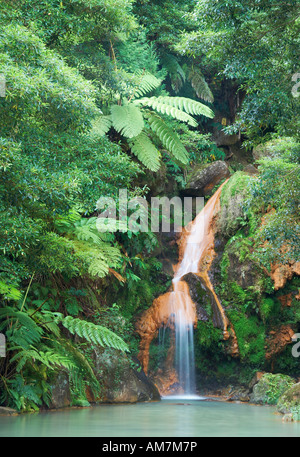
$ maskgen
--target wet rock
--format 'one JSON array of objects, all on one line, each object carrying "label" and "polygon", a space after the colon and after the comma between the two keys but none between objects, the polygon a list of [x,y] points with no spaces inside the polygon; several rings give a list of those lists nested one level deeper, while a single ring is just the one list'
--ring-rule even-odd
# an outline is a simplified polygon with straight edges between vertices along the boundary
[{"label": "wet rock", "polygon": [[132,361],[125,355],[113,350],[107,349],[102,351],[98,351],[95,355],[96,376],[103,387],[101,398],[93,400],[96,402],[121,403],[133,403],[151,401],[160,401],[160,395],[157,388],[143,372],[137,360]]},{"label": "wet rock", "polygon": [[300,383],[297,383],[284,392],[280,398],[279,399],[277,405],[277,411],[283,414],[287,414],[292,413],[292,409],[295,408],[299,408],[300,410]]},{"label": "wet rock", "polygon": [[264,376],[265,372],[256,372],[254,376],[250,382],[249,385],[249,390],[252,391],[255,385],[260,381],[263,376]]},{"label": "wet rock", "polygon": [[286,391],[295,383],[294,379],[288,376],[280,374],[272,374],[266,373],[254,387],[252,395],[250,397],[250,402],[257,404],[263,404],[276,405],[278,401],[282,394]]},{"label": "wet rock", "polygon": [[[219,308],[218,307],[215,296],[212,291],[208,286],[203,277],[199,274],[189,273],[182,278],[183,281],[187,282],[189,288],[192,301],[196,304],[197,316],[199,320],[204,321],[212,320],[212,321],[216,327],[223,329],[224,325],[222,316],[220,316]],[[210,303],[211,310],[207,310],[207,306]]]},{"label": "wet rock", "polygon": [[275,329],[270,331],[266,339],[266,359],[269,360],[273,359],[277,355],[284,351],[287,345],[292,344],[295,331],[290,325],[283,325]]},{"label": "wet rock", "polygon": [[198,165],[194,168],[190,174],[187,179],[187,184],[184,193],[188,195],[195,196],[204,196],[209,194],[215,186],[219,184],[222,180],[230,177],[230,172],[227,164],[223,161],[217,161],[210,164],[202,165]]},{"label": "wet rock", "polygon": [[59,409],[71,406],[71,396],[69,380],[69,374],[65,371],[61,371],[56,377],[52,383],[51,387],[52,391],[52,398],[50,406],[49,404],[50,409]]},{"label": "wet rock", "polygon": [[17,410],[11,408],[5,407],[0,407],[0,416],[14,416],[19,414]]},{"label": "wet rock", "polygon": [[237,402],[249,402],[250,400],[250,393],[248,389],[244,388],[237,388],[239,389],[234,389],[229,392],[229,396],[227,399],[227,401]]}]

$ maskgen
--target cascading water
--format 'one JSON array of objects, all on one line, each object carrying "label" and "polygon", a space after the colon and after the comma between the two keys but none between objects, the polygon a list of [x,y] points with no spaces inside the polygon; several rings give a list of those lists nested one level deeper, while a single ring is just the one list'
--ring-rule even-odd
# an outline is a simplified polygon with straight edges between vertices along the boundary
[{"label": "cascading water", "polygon": [[[172,332],[171,342],[163,372],[156,380],[163,395],[174,393],[189,395],[195,395],[194,333],[194,328],[197,323],[196,306],[190,295],[189,286],[185,279],[186,275],[192,273],[198,276],[214,301],[214,316],[216,324],[223,330],[224,340],[229,338],[228,328],[229,322],[221,305],[213,289],[208,273],[214,254],[214,237],[213,218],[220,200],[220,196],[224,183],[207,203],[205,207],[190,226],[186,228],[181,238],[180,255],[181,260],[175,268],[172,290],[156,299],[151,307],[143,315],[137,324],[137,330],[141,337],[141,343],[139,356],[145,372],[148,373],[150,343],[158,332],[161,340],[164,343],[166,328]],[[234,336],[233,341],[237,345]],[[175,392],[173,386],[177,386]]]},{"label": "cascading water", "polygon": [[175,364],[178,376],[178,380],[181,390],[187,395],[195,394],[195,374],[194,351],[194,326],[196,322],[196,316],[195,305],[191,299],[187,283],[181,280],[186,275],[190,273],[198,273],[200,261],[207,246],[211,241],[210,228],[216,202],[219,197],[221,191],[221,187],[207,204],[192,224],[190,234],[187,236],[183,258],[181,262],[177,267],[173,281],[173,292],[171,292],[169,299],[169,304],[170,316],[172,316],[175,330],[176,353]]}]

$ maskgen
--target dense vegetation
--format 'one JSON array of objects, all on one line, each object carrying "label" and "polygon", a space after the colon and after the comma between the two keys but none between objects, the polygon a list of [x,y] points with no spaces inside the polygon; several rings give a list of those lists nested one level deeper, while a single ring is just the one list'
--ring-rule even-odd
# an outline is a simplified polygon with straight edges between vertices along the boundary
[{"label": "dense vegetation", "polygon": [[[225,130],[228,135],[238,133],[243,144],[242,155],[258,144],[274,141],[270,154],[260,160],[260,178],[250,178],[238,172],[223,196],[223,206],[240,191],[245,197],[242,217],[223,222],[223,232],[227,242],[222,262],[220,290],[237,334],[241,349],[241,362],[252,370],[264,368],[264,336],[268,328],[278,321],[299,325],[300,313],[296,303],[282,316],[270,281],[261,279],[261,289],[245,290],[227,277],[230,251],[239,252],[242,262],[249,257],[259,269],[270,268],[270,263],[299,260],[299,98],[292,95],[293,75],[298,72],[299,26],[298,1],[252,0],[240,1],[200,0],[162,1],[154,0],[31,0],[2,0],[0,7],[0,73],[6,77],[6,95],[0,98],[0,331],[7,337],[7,358],[0,358],[0,403],[25,411],[51,404],[51,385],[61,368],[67,371],[72,388],[73,404],[85,404],[87,386],[92,389],[95,397],[101,396],[101,384],[95,375],[95,363],[89,348],[107,347],[136,356],[139,342],[134,330],[135,319],[139,312],[148,308],[156,297],[168,289],[171,277],[163,268],[161,256],[163,240],[155,234],[124,231],[103,234],[96,229],[97,201],[103,196],[118,198],[119,189],[127,189],[130,197],[150,199],[152,195],[178,194],[184,189],[187,174],[192,166],[226,158],[226,150],[217,147],[210,133],[223,127],[215,113],[230,120]],[[212,356],[212,346],[219,341],[219,330],[200,325],[198,333],[199,352],[198,369],[207,371],[206,357],[217,363],[219,372],[235,372],[237,363],[224,355]],[[288,356],[277,361],[277,369],[292,374],[299,371]],[[262,229],[257,221],[272,208]],[[296,278],[285,287],[295,289],[299,286]],[[236,162],[230,171],[242,170],[242,166]]]}]

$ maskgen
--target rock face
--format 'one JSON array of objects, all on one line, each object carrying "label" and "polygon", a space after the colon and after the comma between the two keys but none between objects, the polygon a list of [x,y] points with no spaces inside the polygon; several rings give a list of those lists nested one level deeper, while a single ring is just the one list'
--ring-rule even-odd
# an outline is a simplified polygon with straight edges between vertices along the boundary
[{"label": "rock face", "polygon": [[287,390],[283,394],[279,399],[277,405],[277,409],[279,413],[286,414],[291,413],[293,408],[297,407],[300,408],[300,383],[294,385]]},{"label": "rock face", "polygon": [[300,262],[293,261],[286,265],[278,265],[276,264],[272,265],[271,277],[274,282],[274,286],[275,290],[276,291],[284,287],[288,281],[292,279],[294,275],[300,275]]},{"label": "rock face", "polygon": [[250,402],[257,404],[263,404],[276,405],[281,395],[295,383],[294,379],[288,376],[280,374],[275,374],[277,375],[267,373],[262,376],[258,383],[254,386],[252,395],[250,397]]},{"label": "rock face", "polygon": [[160,395],[157,388],[147,377],[141,369],[137,361],[133,364],[126,356],[107,349],[98,353],[95,360],[96,370],[96,375],[98,379],[103,387],[101,398],[99,399],[88,398],[89,401],[115,403],[131,403],[151,401],[160,401]]},{"label": "rock face", "polygon": [[215,186],[221,182],[222,180],[230,177],[230,172],[227,164],[223,161],[217,161],[210,164],[204,165],[200,165],[196,166],[188,177],[186,186],[185,193],[192,196],[204,196],[209,194]]}]

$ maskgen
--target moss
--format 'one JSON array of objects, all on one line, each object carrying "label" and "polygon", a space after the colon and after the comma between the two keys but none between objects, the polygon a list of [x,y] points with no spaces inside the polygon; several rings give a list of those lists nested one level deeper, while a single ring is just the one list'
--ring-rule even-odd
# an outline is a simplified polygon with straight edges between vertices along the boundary
[{"label": "moss", "polygon": [[279,399],[285,391],[295,384],[295,380],[289,376],[281,374],[274,374],[266,373],[254,387],[252,396],[251,401],[255,403],[262,404],[276,405]]},{"label": "moss", "polygon": [[222,339],[222,330],[215,328],[211,322],[205,322],[199,321],[197,327],[195,334],[195,338],[196,344],[203,348],[207,348],[206,349],[211,347],[215,348],[219,345],[218,344]]},{"label": "moss", "polygon": [[264,326],[256,316],[247,317],[246,315],[235,311],[228,311],[228,316],[234,327],[238,342],[241,360],[253,364],[259,369],[263,368],[265,361],[265,330]]},{"label": "moss", "polygon": [[265,323],[272,317],[274,317],[279,310],[278,309],[278,303],[275,302],[272,298],[268,297],[269,298],[263,298],[260,305],[260,313],[262,318]]}]

